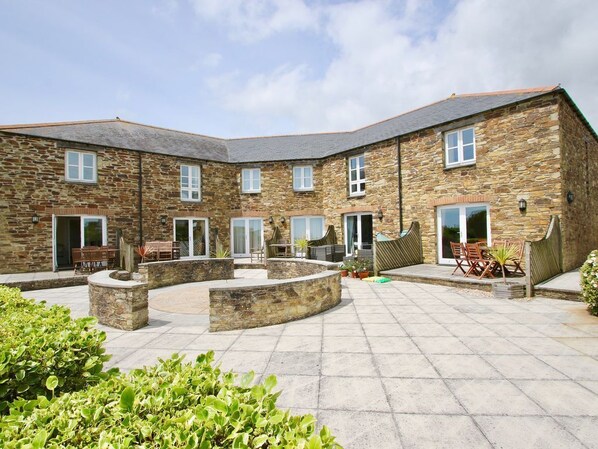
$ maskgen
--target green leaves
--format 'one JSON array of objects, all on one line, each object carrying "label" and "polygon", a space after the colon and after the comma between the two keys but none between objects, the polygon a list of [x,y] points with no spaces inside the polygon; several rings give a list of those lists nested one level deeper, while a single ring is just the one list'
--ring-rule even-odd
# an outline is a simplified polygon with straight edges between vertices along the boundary
[{"label": "green leaves", "polygon": [[134,390],[130,387],[126,387],[122,392],[120,398],[120,405],[123,410],[130,411],[133,409],[133,406],[135,398],[135,394]]},{"label": "green leaves", "polygon": [[47,378],[45,384],[47,389],[53,392],[58,385],[59,381],[57,376],[52,375]]}]

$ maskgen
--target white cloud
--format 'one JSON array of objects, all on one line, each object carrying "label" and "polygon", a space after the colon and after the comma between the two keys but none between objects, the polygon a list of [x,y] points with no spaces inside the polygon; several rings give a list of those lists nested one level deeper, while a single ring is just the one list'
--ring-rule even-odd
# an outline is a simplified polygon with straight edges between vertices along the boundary
[{"label": "white cloud", "polygon": [[231,38],[242,41],[251,42],[265,38],[275,33],[291,30],[301,30],[315,28],[318,15],[316,10],[309,9],[302,0],[191,0],[197,15],[207,20],[217,21],[225,26],[228,30]]},{"label": "white cloud", "polygon": [[[437,18],[438,10],[433,3],[410,0],[397,12],[396,4],[389,1],[367,1],[346,3],[304,11],[302,7],[299,19],[319,15],[312,23],[323,23],[322,31],[338,50],[321,76],[314,78],[312,69],[304,64],[295,66],[283,65],[269,73],[262,73],[246,79],[240,76],[230,76],[225,83],[212,83],[213,89],[225,106],[238,112],[244,112],[261,123],[276,120],[283,114],[293,124],[291,129],[279,130],[304,132],[351,129],[371,123],[449,96],[452,92],[463,93],[549,85],[562,83],[594,126],[598,127],[598,69],[597,47],[598,33],[594,18],[598,15],[598,2],[578,0],[551,2],[540,0],[509,2],[490,0],[462,0],[440,21],[434,22],[431,17]],[[278,2],[259,1],[260,6],[241,18],[238,11],[250,7],[214,0],[196,1],[208,5],[206,16],[232,13],[233,21],[252,36],[263,37],[282,30],[287,18],[275,18],[278,14],[287,15]],[[258,31],[256,27],[257,18],[264,18],[264,30]]]}]

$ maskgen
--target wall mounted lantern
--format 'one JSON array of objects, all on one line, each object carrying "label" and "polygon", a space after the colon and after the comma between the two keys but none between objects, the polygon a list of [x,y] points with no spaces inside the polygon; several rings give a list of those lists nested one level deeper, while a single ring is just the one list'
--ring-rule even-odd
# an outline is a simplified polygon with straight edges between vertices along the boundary
[{"label": "wall mounted lantern", "polygon": [[524,198],[520,198],[518,202],[518,206],[521,213],[522,212],[526,211],[527,207],[527,202]]},{"label": "wall mounted lantern", "polygon": [[274,223],[274,219],[273,216],[270,216],[268,220],[269,224],[273,225],[272,224]]},{"label": "wall mounted lantern", "polygon": [[381,221],[383,218],[384,217],[383,212],[381,207],[379,207],[377,211],[377,218]]},{"label": "wall mounted lantern", "polygon": [[40,217],[35,211],[32,217],[32,223],[34,224],[38,224],[40,221]]},{"label": "wall mounted lantern", "polygon": [[283,215],[280,219],[280,223],[284,225],[286,221],[285,217]]},{"label": "wall mounted lantern", "polygon": [[161,215],[160,221],[162,225],[166,225],[167,221],[167,217],[163,215],[162,217]]},{"label": "wall mounted lantern", "polygon": [[572,191],[568,191],[566,195],[567,202],[570,204],[572,203],[574,199],[574,195]]}]

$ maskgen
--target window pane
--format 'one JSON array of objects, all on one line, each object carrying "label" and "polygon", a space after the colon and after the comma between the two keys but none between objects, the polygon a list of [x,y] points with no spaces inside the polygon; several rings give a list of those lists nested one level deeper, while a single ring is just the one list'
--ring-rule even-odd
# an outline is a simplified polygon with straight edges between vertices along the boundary
[{"label": "window pane", "polygon": [[76,166],[69,166],[68,169],[68,178],[71,179],[78,179],[79,176],[78,171],[78,167]]},{"label": "window pane", "polygon": [[192,166],[192,175],[193,177],[198,179],[199,177],[199,167],[194,166],[193,168]]},{"label": "window pane", "polygon": [[185,177],[187,177],[189,174],[189,167],[185,165],[182,165],[181,168],[181,175]]},{"label": "window pane", "polygon": [[361,168],[359,174],[361,180],[365,179],[365,169],[363,168]]},{"label": "window pane", "polygon": [[199,187],[199,182],[198,178],[192,178],[191,188],[192,187],[194,189],[198,189]]},{"label": "window pane", "polygon": [[307,230],[306,225],[307,227],[306,219],[297,217],[292,219],[292,224],[293,238],[294,240],[306,238],[307,234]]},{"label": "window pane", "polygon": [[195,200],[199,199],[199,192],[197,191],[192,191],[192,199],[196,199]]},{"label": "window pane", "polygon": [[474,132],[473,128],[468,128],[470,129],[463,130],[462,133],[463,145],[472,144],[473,142],[474,136]]},{"label": "window pane", "polygon": [[474,243],[478,242],[487,243],[488,238],[487,231],[487,210],[486,206],[473,206],[465,208],[466,216],[466,222],[467,230],[466,228],[467,243]]},{"label": "window pane", "polygon": [[245,220],[233,220],[233,254],[246,254],[245,235]]},{"label": "window pane", "polygon": [[257,177],[253,179],[253,190],[260,190],[260,181],[259,177]]},{"label": "window pane", "polygon": [[181,184],[182,188],[188,188],[189,186],[189,178],[186,176],[182,176],[181,179]]},{"label": "window pane", "polygon": [[75,152],[68,152],[68,158],[67,160],[69,165],[78,165],[79,163],[79,154]]},{"label": "window pane", "polygon": [[182,190],[181,193],[181,198],[184,199],[189,199],[189,191],[187,190]]},{"label": "window pane", "polygon": [[190,254],[189,249],[189,220],[175,220],[175,240],[180,243],[180,257],[188,257]]},{"label": "window pane", "polygon": [[458,162],[458,148],[448,149],[448,161],[447,161],[449,164]]},{"label": "window pane", "polygon": [[315,217],[317,218],[310,218],[310,239],[315,240],[323,237],[324,219],[320,217]]},{"label": "window pane", "polygon": [[361,192],[365,192],[365,183],[361,183],[359,184],[360,190]]},{"label": "window pane", "polygon": [[103,220],[100,218],[83,218],[83,229],[84,239],[83,246],[103,246]]},{"label": "window pane", "polygon": [[463,157],[464,161],[471,160],[475,159],[474,158],[474,145],[472,144],[470,145],[468,145],[464,146],[463,151]]},{"label": "window pane", "polygon": [[460,220],[459,215],[460,213],[458,208],[451,208],[447,209],[442,209],[441,213],[442,251],[441,257],[449,259],[453,258],[450,242],[455,242],[457,243],[461,241],[460,228]]},{"label": "window pane", "polygon": [[300,189],[301,187],[301,178],[295,177],[293,182],[293,186],[295,190]]},{"label": "window pane", "polygon": [[86,167],[93,167],[94,165],[94,155],[90,154],[83,154],[83,165]]},{"label": "window pane", "polygon": [[249,240],[250,250],[256,250],[262,247],[262,239],[261,241],[262,233],[262,219],[249,219]]},{"label": "window pane", "polygon": [[93,180],[94,178],[94,172],[93,168],[89,167],[84,167],[83,172],[83,179],[86,180]]},{"label": "window pane", "polygon": [[458,135],[455,131],[455,133],[451,133],[446,135],[447,145],[448,148],[456,147],[458,144]]},{"label": "window pane", "polygon": [[304,188],[312,188],[312,181],[311,177],[304,179]]},{"label": "window pane", "polygon": [[357,190],[357,186],[356,184],[352,184],[350,187],[350,191],[351,193],[355,193]]},{"label": "window pane", "polygon": [[359,165],[360,167],[364,167],[365,163],[364,165],[364,157],[363,155],[358,158]]},{"label": "window pane", "polygon": [[357,160],[356,158],[352,158],[351,160],[350,158],[350,167],[351,169],[355,169],[357,166]]}]

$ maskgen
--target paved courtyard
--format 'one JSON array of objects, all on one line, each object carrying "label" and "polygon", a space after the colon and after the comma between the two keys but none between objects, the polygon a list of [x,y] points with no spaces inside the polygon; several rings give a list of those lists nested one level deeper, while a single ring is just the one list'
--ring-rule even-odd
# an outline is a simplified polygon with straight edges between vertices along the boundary
[{"label": "paved courtyard", "polygon": [[[344,448],[406,448],[429,449],[540,448],[598,448],[598,319],[588,315],[583,304],[538,298],[529,302],[497,300],[483,293],[440,286],[402,282],[375,284],[344,278],[342,303],[327,313],[288,324],[241,331],[209,333],[204,303],[202,315],[174,313],[150,309],[150,326],[136,332],[123,332],[100,326],[108,335],[106,349],[114,355],[110,364],[126,370],[150,364],[177,351],[192,357],[211,348],[224,368],[243,373],[252,369],[261,377],[276,373],[283,392],[277,404],[298,413],[311,413],[331,428]],[[74,316],[85,316],[88,309],[87,286],[28,292],[24,295],[71,307]],[[163,302],[166,296],[189,295],[192,287],[206,291],[199,283],[151,291],[150,301]],[[262,270],[236,270],[239,277],[263,277]]]}]

